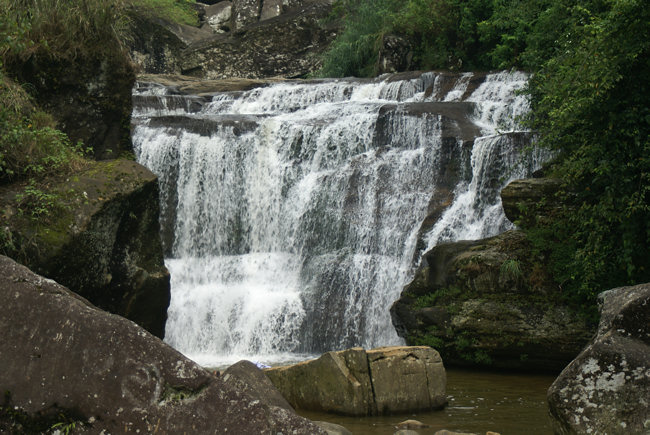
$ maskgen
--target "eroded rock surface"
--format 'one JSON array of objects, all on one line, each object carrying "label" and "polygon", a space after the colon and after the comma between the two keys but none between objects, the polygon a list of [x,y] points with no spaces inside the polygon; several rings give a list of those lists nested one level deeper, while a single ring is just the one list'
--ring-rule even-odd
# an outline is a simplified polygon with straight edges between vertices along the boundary
[{"label": "eroded rock surface", "polygon": [[21,202],[16,195],[21,186],[15,185],[0,191],[0,211],[5,218],[14,246],[10,255],[41,274],[63,284],[101,308],[133,320],[156,336],[163,337],[170,296],[169,274],[164,265],[162,246],[160,240],[158,183],[155,175],[141,165],[129,160],[90,162],[89,167],[65,179],[51,180],[45,194],[55,195],[57,209],[51,209],[48,215],[35,220],[21,213]]},{"label": "eroded rock surface", "polygon": [[[10,394],[12,407],[36,418],[49,413],[74,415],[77,433],[176,433],[325,434],[322,430],[307,420],[286,409],[265,403],[242,392],[205,370],[127,319],[97,309],[84,299],[55,282],[37,275],[6,257],[0,257],[0,304],[3,308],[0,325],[3,338],[0,343],[0,390]],[[0,427],[12,428],[12,421],[0,421]]]},{"label": "eroded rock surface", "polygon": [[623,287],[603,292],[599,297],[601,305],[601,318],[596,337],[560,375],[548,390],[548,401],[555,432],[559,434],[638,434],[650,432],[650,283],[629,287]]},{"label": "eroded rock surface", "polygon": [[391,308],[391,315],[398,334],[414,345],[429,345],[439,350],[446,363],[471,366],[478,365],[506,368],[559,371],[578,354],[592,336],[595,328],[573,314],[561,299],[561,293],[546,270],[543,258],[532,258],[530,245],[523,232],[512,230],[495,237],[476,241],[464,241],[440,244],[424,255],[422,264],[412,282],[404,288],[400,298]]},{"label": "eroded rock surface", "polygon": [[331,412],[348,415],[371,415],[442,408],[446,403],[446,376],[442,360],[436,351],[428,347],[398,347],[373,348],[367,352],[360,347],[337,352],[327,352],[317,359],[300,363],[290,366],[267,369],[266,374],[289,402],[297,409]]},{"label": "eroded rock surface", "polygon": [[253,398],[259,400],[264,403],[286,409],[293,412],[293,408],[273,385],[263,371],[250,361],[243,360],[234,364],[226,369],[221,376],[222,380],[236,389],[246,393]]}]

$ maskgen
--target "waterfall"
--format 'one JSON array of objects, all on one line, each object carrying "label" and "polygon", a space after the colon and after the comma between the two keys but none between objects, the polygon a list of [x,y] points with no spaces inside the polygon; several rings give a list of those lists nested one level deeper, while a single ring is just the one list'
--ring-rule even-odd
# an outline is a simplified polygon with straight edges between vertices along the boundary
[{"label": "waterfall", "polygon": [[165,339],[168,343],[199,362],[207,365],[244,358],[273,361],[358,345],[368,347],[401,343],[390,322],[389,308],[411,276],[422,248],[446,240],[494,235],[511,225],[502,214],[498,192],[509,179],[526,176],[545,158],[531,147],[529,133],[520,132],[515,118],[527,111],[526,99],[514,92],[526,83],[526,74],[513,72],[484,75],[429,72],[376,79],[284,82],[243,92],[225,92],[202,96],[181,95],[172,88],[140,82],[134,91],[133,142],[138,161],[158,175],[161,189],[161,222],[172,289]]}]

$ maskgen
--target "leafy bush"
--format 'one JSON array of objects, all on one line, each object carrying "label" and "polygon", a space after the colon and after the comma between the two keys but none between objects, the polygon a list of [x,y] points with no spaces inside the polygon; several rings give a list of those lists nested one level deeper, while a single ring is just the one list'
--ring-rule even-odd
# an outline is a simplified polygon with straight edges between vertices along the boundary
[{"label": "leafy bush", "polygon": [[532,125],[542,133],[542,144],[560,151],[561,155],[556,172],[565,179],[566,188],[559,198],[569,206],[554,224],[571,229],[568,238],[555,242],[554,250],[567,254],[555,267],[566,282],[566,288],[592,301],[599,291],[617,286],[650,281],[650,108],[648,104],[650,67],[650,12],[642,0],[622,0],[608,3],[604,11],[597,3],[592,11],[580,5],[580,17],[565,29],[569,36],[531,82],[534,119]]},{"label": "leafy bush", "polygon": [[0,73],[0,184],[32,177],[41,178],[58,173],[70,171],[83,165],[83,159],[85,152],[81,144],[72,145],[64,133],[54,128],[54,122],[50,116],[41,111],[34,109],[27,94],[20,88]]},{"label": "leafy bush", "polygon": [[391,31],[395,20],[395,14],[401,1],[397,0],[370,0],[366,1],[340,0],[335,4],[334,12],[342,16],[344,23],[344,30],[335,40],[323,59],[323,66],[317,75],[325,77],[372,76],[376,74],[376,68],[377,56],[383,36]]},{"label": "leafy bush", "polygon": [[396,34],[407,39],[413,47],[415,68],[448,68],[452,69],[489,68],[487,52],[489,47],[480,41],[478,23],[490,17],[492,10],[492,0],[406,0],[339,0],[334,7],[335,13],[342,17],[345,30],[336,39],[324,57],[320,76],[328,77],[357,76],[374,76],[377,72],[377,57],[383,41],[383,37],[389,34]]}]

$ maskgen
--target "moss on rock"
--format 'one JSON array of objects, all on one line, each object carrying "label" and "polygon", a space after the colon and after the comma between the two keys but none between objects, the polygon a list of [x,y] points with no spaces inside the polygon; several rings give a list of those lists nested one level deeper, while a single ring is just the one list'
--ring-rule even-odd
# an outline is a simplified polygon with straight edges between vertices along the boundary
[{"label": "moss on rock", "polygon": [[398,333],[412,345],[430,345],[438,350],[447,364],[538,370],[559,371],[576,355],[594,333],[594,326],[578,315],[566,303],[560,288],[555,284],[546,270],[544,258],[537,258],[531,255],[530,243],[523,232],[513,230],[492,238],[476,241],[464,241],[439,245],[424,255],[424,260],[412,283],[406,286],[400,298],[390,310]]},{"label": "moss on rock", "polygon": [[4,252],[38,272],[67,286],[99,307],[131,319],[159,337],[163,336],[169,297],[169,275],[163,263],[158,220],[158,188],[156,176],[137,163],[125,159],[89,163],[89,167],[66,178],[52,179],[42,182],[41,189],[56,198],[58,204],[57,211],[35,220],[23,211],[16,197],[22,186],[17,185],[6,187],[0,194],[0,206],[8,224],[5,231],[14,246],[5,246]]}]

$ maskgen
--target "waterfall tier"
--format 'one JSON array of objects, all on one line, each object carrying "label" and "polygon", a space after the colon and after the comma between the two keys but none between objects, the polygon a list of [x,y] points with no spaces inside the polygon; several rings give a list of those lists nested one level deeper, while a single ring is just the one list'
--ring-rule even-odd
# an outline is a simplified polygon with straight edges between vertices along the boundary
[{"label": "waterfall tier", "polygon": [[137,159],[160,177],[163,238],[172,279],[172,297],[165,339],[180,351],[204,363],[243,357],[276,358],[281,354],[314,353],[359,345],[367,348],[400,343],[391,323],[388,309],[410,277],[422,250],[446,239],[489,237],[512,226],[501,212],[499,191],[509,180],[526,176],[539,167],[542,156],[530,146],[530,134],[519,130],[516,118],[527,111],[527,99],[515,93],[526,84],[527,75],[513,71],[494,74],[424,73],[383,77],[375,80],[348,80],[284,82],[243,92],[225,92],[199,96],[179,95],[172,88],[140,82],[134,91],[133,138]]}]

